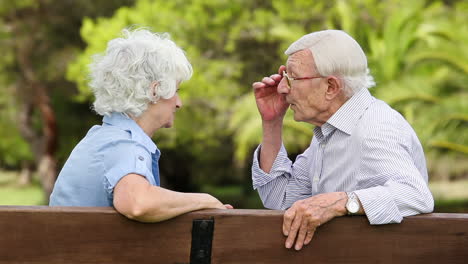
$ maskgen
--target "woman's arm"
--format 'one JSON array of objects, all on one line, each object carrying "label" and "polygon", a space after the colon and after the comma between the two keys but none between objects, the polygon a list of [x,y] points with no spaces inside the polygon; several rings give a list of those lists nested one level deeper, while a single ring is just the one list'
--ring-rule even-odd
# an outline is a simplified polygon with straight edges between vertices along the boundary
[{"label": "woman's arm", "polygon": [[115,209],[120,213],[131,219],[143,222],[158,222],[192,211],[211,208],[224,209],[232,209],[231,205],[224,205],[214,197],[205,193],[184,193],[172,191],[159,187],[151,185],[144,177],[137,174],[128,174],[119,181],[114,189],[114,198],[113,200]]}]

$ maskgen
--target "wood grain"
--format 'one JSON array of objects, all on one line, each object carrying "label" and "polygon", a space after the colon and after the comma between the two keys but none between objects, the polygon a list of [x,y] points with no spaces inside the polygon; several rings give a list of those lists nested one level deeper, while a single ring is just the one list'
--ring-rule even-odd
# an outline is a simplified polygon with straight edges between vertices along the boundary
[{"label": "wood grain", "polygon": [[298,252],[294,250],[284,248],[285,237],[281,233],[283,211],[263,210],[206,210],[189,213],[161,223],[147,224],[128,220],[111,208],[61,207],[39,206],[35,207],[7,206],[0,206],[0,263],[189,263],[190,257],[192,220],[197,219],[215,219],[212,254],[212,263],[417,263],[465,263],[468,259],[468,214],[432,214],[408,217],[400,224],[371,226],[365,217],[354,216],[337,218],[319,228],[310,244]]}]

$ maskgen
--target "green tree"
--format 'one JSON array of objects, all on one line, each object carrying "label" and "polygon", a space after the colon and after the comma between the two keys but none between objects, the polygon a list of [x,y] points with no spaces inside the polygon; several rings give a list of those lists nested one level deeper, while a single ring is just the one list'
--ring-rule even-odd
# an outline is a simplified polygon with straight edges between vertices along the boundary
[{"label": "green tree", "polygon": [[[465,176],[468,170],[468,165],[459,165],[460,161],[466,160],[468,152],[467,120],[468,106],[468,88],[465,83],[468,77],[467,57],[468,49],[465,44],[468,31],[466,14],[467,4],[459,1],[452,6],[445,5],[440,1],[368,1],[364,5],[346,1],[340,1],[332,18],[338,26],[343,25],[344,29],[356,35],[364,44],[368,54],[370,67],[378,84],[374,91],[378,98],[383,99],[403,114],[415,129],[426,151],[430,170],[441,178]],[[373,28],[356,26],[361,24],[365,18]],[[439,168],[441,163],[447,163],[447,156],[451,157],[449,162],[452,166]],[[361,14],[352,17],[345,14]],[[385,14],[383,20],[380,14]]]},{"label": "green tree", "polygon": [[[1,126],[7,128],[1,133],[4,137],[0,149],[0,160],[11,166],[28,166],[35,165],[47,199],[52,189],[57,173],[57,154],[61,152],[58,148],[60,142],[67,144],[75,132],[62,124],[74,119],[72,113],[65,111],[73,109],[70,95],[74,85],[64,79],[64,69],[70,59],[83,44],[79,37],[79,30],[83,16],[105,15],[111,13],[113,9],[131,1],[114,1],[110,3],[98,4],[92,1],[20,0],[18,1],[2,1],[0,8],[0,40],[4,53],[0,61],[0,84],[6,91],[2,96],[2,107],[7,109],[0,114]],[[63,137],[57,132],[63,127]],[[62,110],[58,115],[56,109]],[[70,128],[80,126],[76,124]],[[67,118],[62,119],[63,115]]]},{"label": "green tree", "polygon": [[[194,66],[194,75],[189,82],[182,84],[180,93],[184,104],[183,109],[178,112],[174,129],[169,129],[157,133],[155,141],[164,150],[160,163],[161,175],[171,187],[181,190],[193,190],[201,187],[201,182],[215,184],[238,181],[239,170],[225,164],[232,164],[232,142],[227,125],[233,110],[232,104],[247,88],[251,81],[244,76],[252,76],[251,70],[258,66],[264,67],[263,63],[254,64],[252,60],[247,60],[245,57],[256,52],[257,47],[250,46],[251,40],[250,32],[242,31],[242,27],[247,27],[253,16],[250,10],[261,13],[264,8],[263,1],[210,1],[204,0],[188,1],[153,1],[141,0],[132,8],[120,8],[111,19],[85,19],[81,32],[83,38],[88,45],[74,63],[69,66],[67,78],[78,83],[80,92],[80,100],[92,100],[92,95],[87,85],[86,74],[91,55],[104,51],[107,41],[119,36],[123,27],[147,27],[157,32],[169,32],[176,43],[185,50],[189,59]],[[242,48],[245,52],[238,52]]]},{"label": "green tree", "polygon": [[[272,12],[277,12],[276,28],[272,32],[284,32],[283,28],[294,30],[300,34],[326,28],[344,29],[360,42],[368,56],[370,69],[377,82],[377,86],[371,90],[377,97],[386,101],[402,113],[415,128],[428,155],[430,169],[440,175],[456,174],[460,177],[467,174],[467,165],[454,166],[437,170],[437,165],[447,161],[446,156],[452,156],[451,164],[465,164],[468,145],[467,120],[468,107],[466,79],[468,78],[466,60],[467,49],[465,44],[467,33],[466,3],[458,2],[451,6],[444,5],[441,1],[379,1],[375,0],[355,1],[347,1],[341,0],[321,5],[314,2],[316,16],[294,16],[296,8],[307,10],[315,10],[304,2],[274,2]],[[261,133],[261,125],[255,107],[252,94],[245,95],[245,100],[239,101],[232,119],[232,127],[235,131],[236,152],[238,159],[243,160],[250,155],[252,147],[260,141]],[[309,143],[304,139],[297,138],[298,130],[291,129],[293,124],[290,118],[286,117],[284,142],[286,146],[295,150],[306,147]],[[299,131],[306,128],[297,124]],[[296,36],[292,33],[284,36]],[[294,37],[288,44],[298,38]],[[324,10],[316,10],[320,6]]]},{"label": "green tree", "polygon": [[[162,175],[169,184],[179,190],[198,190],[206,185],[244,184],[246,193],[250,185],[248,169],[252,152],[261,139],[261,124],[250,85],[266,75],[276,72],[278,66],[285,63],[286,57],[283,53],[287,46],[301,36],[309,32],[330,28],[344,29],[360,42],[368,56],[370,68],[378,84],[371,92],[403,113],[418,133],[432,164],[440,164],[441,154],[453,161],[460,159],[466,162],[466,55],[466,3],[457,0],[445,5],[443,1],[361,0],[343,1],[274,0],[270,1],[225,0],[161,1],[139,0],[134,7],[122,7],[110,18],[84,19],[81,35],[87,46],[68,68],[67,78],[78,84],[79,92],[77,99],[88,103],[94,99],[87,85],[87,68],[91,55],[104,51],[107,41],[118,36],[123,27],[147,27],[156,32],[169,32],[178,45],[185,50],[195,69],[193,79],[182,85],[181,93],[185,108],[178,112],[175,127],[157,134],[155,140],[163,152],[161,164]],[[294,122],[288,112],[285,120],[284,142],[291,154],[299,153],[309,145],[313,127],[308,124]],[[452,172],[459,175],[467,174],[462,168]]]}]

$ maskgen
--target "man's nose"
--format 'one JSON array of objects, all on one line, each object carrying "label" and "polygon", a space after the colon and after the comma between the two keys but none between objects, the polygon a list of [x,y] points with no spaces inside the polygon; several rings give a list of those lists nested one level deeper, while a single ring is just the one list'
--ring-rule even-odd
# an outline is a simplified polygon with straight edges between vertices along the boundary
[{"label": "man's nose", "polygon": [[288,94],[290,90],[290,89],[287,82],[286,77],[283,77],[279,83],[277,87],[277,92],[281,94]]}]

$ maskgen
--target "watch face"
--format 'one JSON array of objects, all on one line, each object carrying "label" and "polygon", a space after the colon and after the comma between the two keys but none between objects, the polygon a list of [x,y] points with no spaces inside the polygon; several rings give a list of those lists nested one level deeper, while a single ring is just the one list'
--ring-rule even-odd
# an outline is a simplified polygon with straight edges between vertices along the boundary
[{"label": "watch face", "polygon": [[357,213],[359,209],[359,206],[357,202],[353,201],[349,203],[347,207],[347,208],[350,213]]}]

